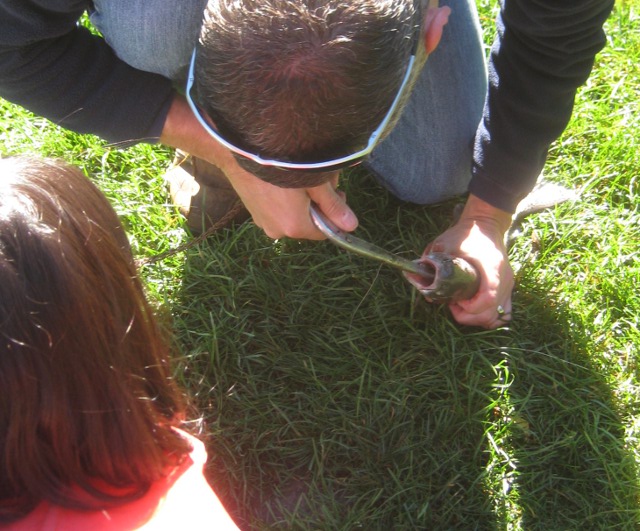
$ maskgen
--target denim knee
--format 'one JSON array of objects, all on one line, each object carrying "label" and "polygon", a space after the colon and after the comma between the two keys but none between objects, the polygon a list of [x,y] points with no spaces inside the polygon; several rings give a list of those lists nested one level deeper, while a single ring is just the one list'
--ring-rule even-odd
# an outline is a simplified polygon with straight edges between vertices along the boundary
[{"label": "denim knee", "polygon": [[94,7],[90,16],[91,21],[102,34],[118,57],[134,68],[159,74],[174,80],[182,76],[188,65],[192,51],[197,41],[207,0],[182,0],[175,2],[164,0],[94,0]]}]

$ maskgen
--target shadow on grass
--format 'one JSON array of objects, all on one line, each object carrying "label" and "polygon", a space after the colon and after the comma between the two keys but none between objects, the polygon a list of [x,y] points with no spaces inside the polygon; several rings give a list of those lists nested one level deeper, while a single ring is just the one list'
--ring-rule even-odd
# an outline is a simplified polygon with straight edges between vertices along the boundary
[{"label": "shadow on grass", "polygon": [[[632,457],[624,445],[624,429],[603,376],[589,365],[588,340],[571,322],[571,315],[554,306],[527,281],[520,287],[516,304],[528,320],[510,331],[464,330],[452,323],[445,308],[426,304],[397,273],[346,253],[325,242],[271,242],[250,224],[220,234],[187,254],[180,298],[173,311],[179,340],[187,353],[182,376],[206,417],[212,482],[227,507],[243,529],[502,529],[518,521],[525,529],[567,529],[579,526],[596,529],[626,529],[637,515],[637,480]],[[361,216],[359,235],[414,258],[429,238],[438,234],[450,220],[451,205],[428,209],[402,206],[377,188],[354,193],[353,207]]]},{"label": "shadow on grass", "polygon": [[625,436],[626,419],[621,416],[622,406],[614,395],[600,360],[601,355],[594,346],[593,329],[585,329],[572,311],[549,295],[553,286],[540,286],[540,279],[520,278],[516,304],[530,319],[519,323],[505,352],[513,383],[509,386],[510,422],[512,428],[507,439],[511,461],[517,472],[514,486],[523,529],[637,529],[640,524],[640,486],[633,451]]}]

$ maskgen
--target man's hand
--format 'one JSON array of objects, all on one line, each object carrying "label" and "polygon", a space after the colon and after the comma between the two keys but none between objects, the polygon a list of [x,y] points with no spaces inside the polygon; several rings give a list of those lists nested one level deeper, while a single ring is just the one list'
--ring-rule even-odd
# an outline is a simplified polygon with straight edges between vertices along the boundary
[{"label": "man's hand", "polygon": [[337,191],[338,173],[329,182],[314,188],[293,189],[281,188],[265,182],[242,169],[234,160],[232,165],[225,167],[225,172],[246,207],[252,215],[254,223],[263,229],[268,236],[275,239],[282,237],[317,240],[326,238],[315,226],[311,220],[310,211],[310,201],[316,203],[322,212],[335,224],[344,231],[353,231],[358,225],[357,217],[346,203],[344,194]]},{"label": "man's hand", "polygon": [[464,258],[477,268],[480,278],[480,286],[476,295],[468,300],[451,303],[449,307],[455,320],[461,324],[494,328],[501,326],[510,321],[512,308],[511,295],[514,283],[513,271],[509,263],[503,238],[511,223],[511,214],[494,207],[471,194],[457,223],[429,244],[425,252],[444,252]]},{"label": "man's hand", "polygon": [[337,172],[332,180],[320,186],[306,189],[284,189],[267,183],[242,169],[229,151],[211,137],[194,117],[185,99],[181,96],[176,94],[166,119],[160,141],[164,144],[181,149],[194,156],[204,159],[221,168],[251,214],[255,223],[262,228],[270,238],[288,237],[300,239],[325,239],[325,237],[312,223],[309,210],[310,202],[315,202],[323,213],[336,225],[344,231],[352,231],[357,227],[358,221],[355,215],[345,202],[344,194],[336,190],[338,178]]}]

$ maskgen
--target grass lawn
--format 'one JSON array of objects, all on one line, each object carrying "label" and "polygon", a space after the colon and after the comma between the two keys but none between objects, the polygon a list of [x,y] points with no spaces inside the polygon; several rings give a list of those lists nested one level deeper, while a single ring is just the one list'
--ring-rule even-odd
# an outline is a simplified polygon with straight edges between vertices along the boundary
[{"label": "grass lawn", "polygon": [[[553,145],[545,172],[550,180],[581,191],[580,200],[527,218],[510,254],[517,275],[512,326],[492,332],[456,326],[444,307],[427,304],[397,272],[340,250],[328,242],[271,241],[250,223],[220,233],[188,250],[141,268],[150,296],[173,325],[180,353],[176,375],[188,387],[204,420],[213,483],[239,524],[245,529],[418,529],[631,530],[640,528],[640,371],[638,366],[640,305],[640,158],[640,3],[636,1],[619,2],[607,25],[608,47],[599,54],[593,75],[579,92],[573,119],[563,136]],[[80,136],[61,129],[10,104],[0,101],[0,150],[1,154],[30,153],[61,157],[82,167],[105,191],[125,223],[136,255],[143,259],[188,241],[178,213],[169,205],[161,176],[173,153],[151,145],[118,150],[90,136]],[[362,172],[354,171],[341,183],[362,223],[357,234],[412,258],[450,223],[453,203],[427,208],[399,203]],[[494,1],[482,1],[482,22],[492,31]]]}]

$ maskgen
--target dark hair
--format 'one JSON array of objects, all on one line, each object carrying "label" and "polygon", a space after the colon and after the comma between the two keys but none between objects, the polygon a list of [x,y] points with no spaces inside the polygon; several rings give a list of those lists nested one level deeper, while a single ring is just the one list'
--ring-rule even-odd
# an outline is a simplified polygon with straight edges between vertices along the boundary
[{"label": "dark hair", "polygon": [[[240,147],[267,157],[290,162],[310,162],[344,156],[362,148],[387,111],[400,85],[412,47],[416,26],[420,25],[421,2],[412,0],[217,0],[208,2],[196,55],[194,97],[200,107],[215,123],[221,134]],[[297,187],[314,185],[327,180],[331,175],[264,168],[239,156],[237,160],[243,167],[269,182],[283,186]]]},{"label": "dark hair", "polygon": [[43,500],[73,509],[102,509],[140,498],[171,466],[180,463],[191,448],[174,429],[185,416],[184,398],[171,379],[167,336],[156,323],[135,269],[127,238],[114,211],[102,193],[77,169],[55,161],[15,158],[0,161],[0,523],[22,518]]}]

